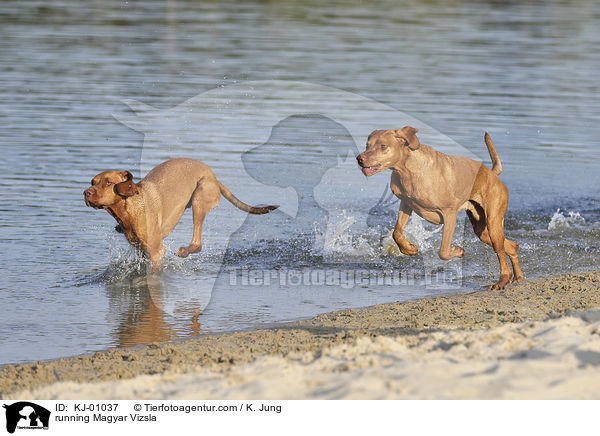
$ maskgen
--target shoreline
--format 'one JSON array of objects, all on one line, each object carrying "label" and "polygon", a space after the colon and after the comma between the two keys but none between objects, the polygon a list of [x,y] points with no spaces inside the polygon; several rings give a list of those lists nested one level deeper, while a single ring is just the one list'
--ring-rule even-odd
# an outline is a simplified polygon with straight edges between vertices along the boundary
[{"label": "shoreline", "polygon": [[[409,371],[408,361],[427,368],[427,362],[439,366],[446,360],[459,361],[469,353],[470,342],[481,352],[496,355],[490,362],[517,362],[510,357],[519,353],[538,364],[544,364],[543,356],[552,355],[559,360],[567,351],[560,351],[544,332],[550,329],[572,336],[571,341],[586,343],[580,351],[582,371],[597,371],[600,385],[600,351],[597,366],[594,345],[588,345],[590,338],[600,337],[594,330],[600,317],[593,312],[576,316],[566,315],[600,308],[600,270],[529,280],[501,291],[480,291],[428,298],[401,303],[388,303],[361,309],[342,310],[267,329],[198,337],[184,341],[153,344],[127,349],[116,349],[41,363],[9,365],[0,368],[0,397],[5,399],[28,396],[34,398],[131,398],[148,396],[169,396],[160,386],[170,385],[173,398],[197,395],[201,398],[212,397],[207,392],[220,393],[213,398],[245,397],[294,398],[323,398],[307,387],[307,377],[325,386],[350,376],[339,398],[379,398],[389,394],[394,398],[434,398],[428,392],[417,391],[410,395],[396,379],[396,391],[388,385],[395,380],[393,370]],[[278,373],[277,368],[285,368],[294,374],[287,390],[280,388],[276,392],[268,382]],[[362,396],[350,386],[359,379],[357,370],[365,380],[382,380],[389,384],[366,391],[362,388]],[[513,337],[516,345],[508,350],[493,337]],[[476,355],[464,368],[479,368],[482,364]],[[370,358],[372,374],[365,374],[366,368],[356,363]],[[537,347],[544,352],[534,359],[527,354]],[[397,356],[398,365],[388,365],[389,354]],[[258,383],[262,388],[254,393],[247,388]],[[448,363],[440,372],[451,372],[452,364]],[[332,356],[338,356],[333,360],[342,367],[331,366]],[[539,337],[548,339],[548,343],[539,342]],[[593,386],[588,379],[584,386]]]}]

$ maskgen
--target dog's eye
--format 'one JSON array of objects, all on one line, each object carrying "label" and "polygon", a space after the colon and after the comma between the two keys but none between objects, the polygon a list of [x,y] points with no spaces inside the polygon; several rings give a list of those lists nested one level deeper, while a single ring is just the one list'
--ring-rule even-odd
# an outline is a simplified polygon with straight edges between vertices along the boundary
[{"label": "dog's eye", "polygon": [[113,184],[113,182],[107,181],[106,180],[106,185],[109,186]]},{"label": "dog's eye", "polygon": [[381,150],[383,150],[387,149],[387,145],[383,144],[380,145]]}]

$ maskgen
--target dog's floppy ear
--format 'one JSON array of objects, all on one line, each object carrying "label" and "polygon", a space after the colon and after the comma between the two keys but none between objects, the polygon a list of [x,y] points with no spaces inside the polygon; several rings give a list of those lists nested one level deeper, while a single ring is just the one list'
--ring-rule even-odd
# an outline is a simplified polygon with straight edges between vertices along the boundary
[{"label": "dog's floppy ear", "polygon": [[396,130],[395,133],[396,137],[404,139],[406,141],[406,145],[412,150],[417,150],[420,146],[420,142],[416,135],[419,130],[410,126],[406,126],[401,129]]},{"label": "dog's floppy ear", "polygon": [[121,174],[122,175],[126,178],[126,182],[127,181],[133,180],[133,176],[131,172],[126,170],[124,171],[122,171]]},{"label": "dog's floppy ear", "polygon": [[119,183],[114,186],[114,192],[118,195],[125,198],[138,194],[139,194],[139,190],[137,186],[133,181],[133,175],[128,171],[122,171],[121,174],[127,179],[123,182]]},{"label": "dog's floppy ear", "polygon": [[133,181],[129,180],[116,184],[114,187],[114,192],[118,195],[124,198],[139,194],[139,189]]}]

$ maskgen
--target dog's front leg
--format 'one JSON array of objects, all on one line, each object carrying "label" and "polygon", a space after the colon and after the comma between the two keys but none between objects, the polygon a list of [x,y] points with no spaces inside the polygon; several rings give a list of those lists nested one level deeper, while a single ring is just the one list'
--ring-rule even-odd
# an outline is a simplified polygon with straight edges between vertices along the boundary
[{"label": "dog's front leg", "polygon": [[410,217],[412,210],[405,202],[401,201],[397,222],[394,230],[393,235],[394,240],[397,244],[400,250],[404,254],[413,256],[418,254],[418,247],[415,245],[410,243],[403,235],[403,231]]},{"label": "dog's front leg", "polygon": [[161,263],[164,256],[166,252],[166,249],[161,240],[159,242],[155,244],[147,251],[149,255],[150,259],[150,271],[153,273],[157,272],[160,268]]},{"label": "dog's front leg", "polygon": [[464,249],[451,245],[456,223],[457,214],[457,210],[446,210],[442,212],[443,224],[444,225],[443,230],[442,242],[439,253],[439,257],[444,260],[448,260],[455,257],[464,257]]}]

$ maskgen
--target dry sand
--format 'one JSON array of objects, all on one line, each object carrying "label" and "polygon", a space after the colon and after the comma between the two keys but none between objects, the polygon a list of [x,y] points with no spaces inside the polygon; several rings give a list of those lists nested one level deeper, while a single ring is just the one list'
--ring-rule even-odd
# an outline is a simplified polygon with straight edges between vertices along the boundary
[{"label": "dry sand", "polygon": [[484,291],[331,313],[278,328],[195,339],[180,343],[155,344],[134,349],[121,349],[44,363],[0,367],[0,395],[4,398],[65,399],[170,398],[224,399],[243,398],[285,399],[312,398],[600,398],[600,312],[589,311],[600,307],[600,272],[561,275],[548,279],[531,280],[503,291]]}]

